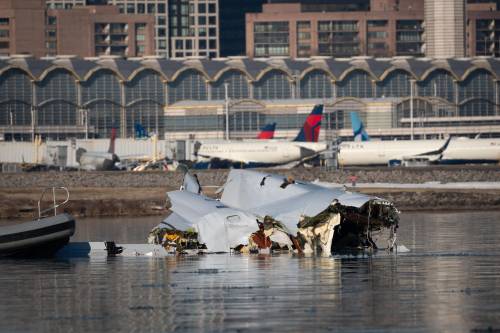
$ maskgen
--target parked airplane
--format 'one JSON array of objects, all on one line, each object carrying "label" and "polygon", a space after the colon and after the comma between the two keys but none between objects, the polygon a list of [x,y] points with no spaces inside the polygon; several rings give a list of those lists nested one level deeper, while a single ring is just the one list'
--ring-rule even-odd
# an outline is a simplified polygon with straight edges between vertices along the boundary
[{"label": "parked airplane", "polygon": [[196,168],[203,168],[226,167],[230,166],[237,167],[261,167],[282,165],[294,162],[300,163],[302,161],[310,159],[316,156],[321,152],[327,149],[326,143],[318,143],[323,107],[323,105],[316,105],[306,120],[302,128],[294,141],[264,140],[238,141],[229,141],[214,143],[207,143],[201,144],[197,152],[198,162],[193,166]]},{"label": "parked airplane", "polygon": [[269,140],[274,138],[274,135],[276,126],[276,122],[272,122],[274,123],[266,124],[261,130],[261,131],[257,137],[257,139],[262,139]]},{"label": "parked airplane", "polygon": [[78,148],[76,152],[76,159],[79,164],[81,169],[88,170],[95,170],[99,171],[108,170],[115,170],[115,164],[121,160],[118,157],[115,153],[115,148],[116,130],[114,127],[111,132],[110,144],[107,152],[98,152],[88,151],[83,148]]},{"label": "parked airplane", "polygon": [[[500,139],[471,139],[462,137],[450,139],[451,137],[445,140],[412,140],[347,142],[341,143],[338,150],[338,162],[340,166],[397,165],[454,164],[483,163],[498,163],[500,160]],[[361,137],[369,138],[361,121],[355,125],[353,120],[353,132],[355,136],[358,131]]]}]

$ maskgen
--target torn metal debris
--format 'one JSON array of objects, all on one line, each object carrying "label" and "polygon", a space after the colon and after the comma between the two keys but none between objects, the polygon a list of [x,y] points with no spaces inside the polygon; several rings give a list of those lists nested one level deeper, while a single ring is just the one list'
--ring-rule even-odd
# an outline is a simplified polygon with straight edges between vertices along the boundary
[{"label": "torn metal debris", "polygon": [[227,252],[236,251],[244,253],[279,251],[288,251],[298,253],[311,253],[327,255],[353,251],[375,250],[383,248],[392,251],[396,246],[396,233],[399,221],[399,212],[391,202],[372,196],[347,191],[341,188],[328,188],[315,184],[303,182],[277,175],[245,170],[231,170],[225,183],[219,199],[208,198],[203,194],[197,179],[187,173],[181,190],[166,193],[172,205],[170,215],[151,232],[148,242],[162,245],[169,251],[183,252],[187,250],[206,252]]}]

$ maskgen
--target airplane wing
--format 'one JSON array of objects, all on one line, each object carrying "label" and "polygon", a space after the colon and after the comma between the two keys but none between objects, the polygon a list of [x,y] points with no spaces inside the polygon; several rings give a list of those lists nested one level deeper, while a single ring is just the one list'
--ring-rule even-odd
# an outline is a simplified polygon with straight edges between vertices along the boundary
[{"label": "airplane wing", "polygon": [[442,159],[443,154],[447,148],[450,142],[451,138],[450,136],[445,142],[439,149],[413,155],[408,155],[391,159],[393,161],[400,161],[418,159],[423,159],[430,162],[437,162]]},{"label": "airplane wing", "polygon": [[418,156],[425,156],[442,155],[447,148],[450,142],[451,138],[451,135],[445,142],[442,147],[441,147],[437,150],[427,152],[415,155]]}]

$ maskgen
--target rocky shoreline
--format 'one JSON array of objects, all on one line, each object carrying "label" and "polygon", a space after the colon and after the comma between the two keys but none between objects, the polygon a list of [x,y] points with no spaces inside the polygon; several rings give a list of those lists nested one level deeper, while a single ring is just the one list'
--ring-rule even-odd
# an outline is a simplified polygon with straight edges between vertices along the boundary
[{"label": "rocky shoreline", "polygon": [[[167,215],[165,192],[179,188],[182,180],[182,174],[177,172],[34,172],[30,173],[0,173],[0,219],[23,218],[30,217],[37,213],[34,208],[44,187],[65,186],[70,190],[71,200],[64,210],[76,216],[130,216]],[[367,183],[412,183],[417,184],[427,182],[477,182],[500,181],[500,166],[482,166],[476,167],[389,168],[364,168],[327,171],[319,168],[301,168],[289,170],[267,170],[268,172],[277,173],[303,180],[312,181],[317,179],[325,182],[342,183],[350,183],[352,175],[356,177],[358,182]],[[461,190],[383,189],[354,187],[354,190],[383,197],[394,202],[400,210],[446,210],[469,209],[500,209],[500,190]],[[201,183],[210,192],[224,183],[228,172],[227,170],[196,171]]]}]

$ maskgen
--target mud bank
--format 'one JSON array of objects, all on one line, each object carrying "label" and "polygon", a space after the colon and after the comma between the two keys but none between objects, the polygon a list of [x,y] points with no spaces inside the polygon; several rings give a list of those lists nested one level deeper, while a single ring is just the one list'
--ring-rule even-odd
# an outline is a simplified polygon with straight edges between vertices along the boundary
[{"label": "mud bank", "polygon": [[[167,215],[165,192],[178,188],[182,180],[182,174],[175,172],[34,172],[32,173],[0,173],[0,219],[17,218],[27,218],[37,214],[36,205],[43,188],[53,186],[65,186],[70,190],[71,200],[64,210],[76,216],[130,216]],[[267,170],[270,172],[310,181],[318,179],[325,182],[348,183],[351,176],[356,176],[358,182],[369,183],[477,182],[500,181],[500,167],[456,167],[410,168],[392,169],[388,168],[350,169],[327,171],[317,168],[310,169],[302,168],[287,170]],[[412,189],[392,190],[355,187],[354,190],[383,197],[394,202],[400,210],[494,209],[500,209],[500,191],[494,190],[418,190]],[[225,182],[228,170],[197,171],[201,185],[213,185],[205,188],[209,193]]]}]

